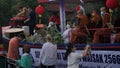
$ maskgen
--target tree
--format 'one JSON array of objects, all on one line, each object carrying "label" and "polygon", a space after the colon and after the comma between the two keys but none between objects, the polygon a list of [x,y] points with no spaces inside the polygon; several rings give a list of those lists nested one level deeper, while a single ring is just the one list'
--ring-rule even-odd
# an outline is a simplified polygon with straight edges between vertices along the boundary
[{"label": "tree", "polygon": [[8,22],[11,20],[9,19],[18,13],[17,9],[18,11],[17,7],[20,5],[23,5],[21,6],[26,7],[30,5],[31,6],[35,7],[37,4],[37,0],[0,0],[0,18],[2,19],[0,19],[3,27],[3,25],[8,25]]}]

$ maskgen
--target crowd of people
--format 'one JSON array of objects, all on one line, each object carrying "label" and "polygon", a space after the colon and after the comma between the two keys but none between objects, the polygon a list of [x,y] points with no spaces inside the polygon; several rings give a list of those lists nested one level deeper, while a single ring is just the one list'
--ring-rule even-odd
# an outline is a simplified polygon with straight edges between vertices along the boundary
[{"label": "crowd of people", "polygon": [[[82,54],[80,53],[76,53],[75,51],[76,49],[74,44],[78,43],[82,44],[83,43],[92,42],[96,44],[97,43],[110,43],[110,37],[111,33],[116,32],[118,33],[118,35],[116,35],[117,41],[115,39],[115,43],[116,42],[120,42],[119,38],[117,37],[120,34],[119,31],[115,31],[115,30],[111,28],[114,28],[113,21],[111,16],[109,12],[107,12],[107,8],[106,7],[102,7],[100,8],[101,14],[100,14],[95,10],[97,9],[93,9],[91,14],[88,14],[84,15],[84,12],[81,10],[77,11],[77,18],[79,19],[77,24],[75,25],[73,24],[72,26],[70,22],[66,24],[66,30],[61,34],[62,38],[63,36],[64,42],[66,45],[67,43],[66,52],[64,56],[65,61],[66,59],[68,60],[68,64],[67,68],[79,68],[79,59],[88,56],[90,53],[91,49],[90,45],[86,45],[84,52]],[[43,44],[40,53],[40,68],[56,68],[57,58],[57,46],[58,45],[54,44],[53,37],[52,38],[51,34],[43,33],[45,37],[44,38],[45,40],[43,41],[43,39],[38,36],[36,36],[34,37],[39,38],[44,42],[41,43]],[[12,38],[11,39],[9,43],[9,47],[7,57],[13,59],[14,59],[17,64],[17,66],[25,68],[32,68],[32,58],[29,53],[30,53],[30,48],[29,48],[24,45],[23,50],[23,54],[20,59],[19,48],[19,41],[25,39],[25,38],[24,34],[18,34],[18,35]],[[15,16],[17,17],[24,16],[22,15],[27,15],[27,17],[24,21],[24,23],[28,23],[28,24],[30,28],[30,33],[31,35],[35,35],[37,33],[34,33],[34,29],[36,25],[36,15],[34,9],[33,11],[31,7],[29,7],[28,10],[29,11],[28,14],[24,14],[27,12],[25,8],[19,13]],[[51,27],[53,28],[55,33],[60,32],[60,20],[59,16],[56,12],[50,17],[49,21],[49,25],[47,27],[49,30]],[[12,65],[11,64],[11,68],[16,68],[16,66]],[[39,32],[36,31],[38,34],[37,35],[39,34],[40,33]],[[45,32],[47,31],[42,30]],[[41,42],[41,41],[37,41],[40,42]],[[28,63],[29,61],[29,65]],[[91,30],[93,31],[90,31]]]},{"label": "crowd of people", "polygon": [[[9,43],[9,47],[8,51],[7,58],[11,59],[13,63],[14,61],[15,65],[12,65],[11,63],[10,68],[31,68],[33,67],[32,63],[33,65],[33,60],[31,55],[30,52],[31,51],[29,46],[28,45],[24,45],[23,48],[22,54],[20,57],[19,50],[19,42],[24,39],[25,39],[25,35],[23,33],[19,33],[21,34],[17,34],[19,35],[12,38],[11,39]],[[40,61],[39,66],[41,68],[56,68],[57,60],[57,45],[53,43],[53,39],[51,35],[49,34],[47,34],[45,38],[46,42],[42,45],[42,48],[40,52],[40,59],[39,57]],[[64,60],[68,60],[68,67],[66,68],[75,68],[73,67],[78,68],[79,66],[79,59],[83,57],[85,57],[89,55],[91,51],[91,48],[89,44],[87,45],[86,46],[84,52],[82,54],[77,52],[77,54],[75,51],[76,49],[74,44],[71,43],[67,44],[66,54],[65,52],[64,56]]]},{"label": "crowd of people", "polygon": [[[92,42],[96,44],[97,43],[111,43],[111,40],[110,40],[112,36],[111,36],[114,32],[118,37],[119,35],[119,28],[117,30],[113,28],[115,27],[119,27],[120,26],[115,24],[118,24],[115,22],[119,22],[120,21],[116,19],[113,19],[112,15],[109,13],[107,8],[105,7],[101,7],[100,10],[101,13],[97,13],[100,12],[95,9],[92,10],[90,14],[84,14],[86,13],[82,10],[79,10],[75,13],[77,13],[78,22],[76,23],[71,22],[67,23],[66,21],[66,30],[61,35],[63,38],[66,44],[66,41],[72,43],[78,43],[82,44],[87,42],[86,41],[89,39]],[[26,23],[28,27],[29,25],[30,30],[28,35],[33,35],[35,34],[34,31],[36,28],[36,14],[33,8],[30,7],[26,8],[21,8],[20,6],[19,10],[20,12],[16,15],[16,19],[17,17],[20,18],[18,17],[23,17],[26,19],[23,21],[25,25]],[[59,12],[52,12],[54,13],[50,16],[48,24],[43,24],[45,25],[49,25],[42,28],[44,28],[44,32],[46,32],[45,34],[47,33],[47,29],[49,33],[53,33],[52,32],[56,33],[61,32],[60,21],[60,17],[58,13]],[[119,43],[119,39],[116,39],[115,42]]]},{"label": "crowd of people", "polygon": [[[65,43],[78,43],[82,44],[89,40],[91,42],[95,44],[102,43],[111,43],[111,40],[110,40],[112,36],[111,36],[113,33],[117,35],[118,35],[119,31],[115,29],[114,28],[116,23],[115,20],[114,21],[111,15],[108,11],[106,7],[101,7],[100,10],[101,14],[98,13],[96,9],[93,9],[91,14],[88,14],[84,15],[82,10],[77,11],[77,18],[79,19],[77,24],[75,28],[71,27],[70,28],[65,30],[65,31],[62,35],[65,41]],[[118,39],[116,38],[119,36],[117,36],[113,39],[115,40],[113,41],[118,43]],[[119,25],[117,28],[119,29]]]}]

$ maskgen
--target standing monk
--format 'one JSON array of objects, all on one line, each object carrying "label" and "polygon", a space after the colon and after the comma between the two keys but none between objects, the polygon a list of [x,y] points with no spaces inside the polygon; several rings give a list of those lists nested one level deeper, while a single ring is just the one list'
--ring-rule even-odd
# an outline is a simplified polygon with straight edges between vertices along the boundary
[{"label": "standing monk", "polygon": [[71,41],[73,43],[85,43],[85,42],[87,35],[85,29],[89,22],[89,20],[87,16],[83,14],[83,12],[84,11],[80,10],[77,12],[77,16],[79,19],[78,25],[75,30],[73,30],[71,38],[72,38]]}]

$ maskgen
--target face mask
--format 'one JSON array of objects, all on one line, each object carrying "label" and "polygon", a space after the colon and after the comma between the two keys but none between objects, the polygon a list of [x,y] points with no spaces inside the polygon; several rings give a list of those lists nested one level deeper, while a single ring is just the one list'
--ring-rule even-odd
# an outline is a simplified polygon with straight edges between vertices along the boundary
[{"label": "face mask", "polygon": [[70,27],[70,25],[66,25],[66,28],[69,29]]},{"label": "face mask", "polygon": [[102,10],[101,12],[101,16],[103,17],[104,16],[104,12]]}]

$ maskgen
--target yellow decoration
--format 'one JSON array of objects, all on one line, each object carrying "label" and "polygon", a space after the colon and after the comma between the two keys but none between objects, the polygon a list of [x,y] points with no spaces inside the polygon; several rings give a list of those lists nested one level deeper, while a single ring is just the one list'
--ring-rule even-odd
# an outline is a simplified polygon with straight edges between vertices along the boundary
[{"label": "yellow decoration", "polygon": [[108,10],[110,11],[108,12],[113,13],[113,10],[111,9]]},{"label": "yellow decoration", "polygon": [[40,19],[42,16],[40,13],[39,15]]}]

